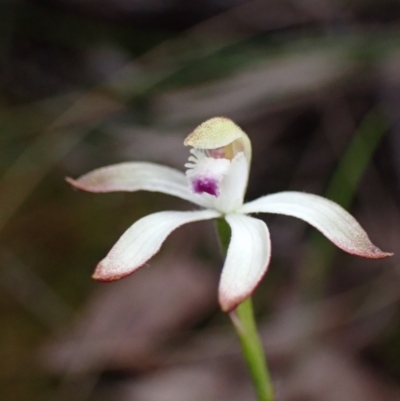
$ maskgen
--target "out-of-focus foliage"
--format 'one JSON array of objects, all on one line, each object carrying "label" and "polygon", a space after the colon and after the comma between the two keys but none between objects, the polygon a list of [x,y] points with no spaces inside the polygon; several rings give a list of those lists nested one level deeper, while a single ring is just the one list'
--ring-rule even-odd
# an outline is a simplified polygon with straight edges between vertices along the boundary
[{"label": "out-of-focus foliage", "polygon": [[[192,129],[207,118],[224,114],[239,124],[252,138],[254,152],[248,199],[287,188],[327,195],[351,210],[380,248],[396,253],[400,237],[399,192],[400,162],[400,2],[396,0],[342,1],[336,0],[208,1],[146,0],[0,0],[0,399],[10,401],[41,400],[112,401],[251,400],[253,396],[241,359],[238,345],[216,303],[216,288],[221,261],[211,225],[204,223],[178,230],[149,267],[122,282],[106,285],[93,282],[90,277],[94,267],[125,229],[143,215],[163,209],[186,209],[190,205],[163,195],[145,193],[94,195],[74,191],[62,180],[66,176],[77,176],[95,167],[131,160],[145,160],[182,168],[188,154],[181,141]],[[336,251],[301,222],[290,218],[267,216],[274,246],[271,268],[254,299],[279,401],[319,400],[323,401],[400,400],[399,255],[385,261],[365,261]]]}]

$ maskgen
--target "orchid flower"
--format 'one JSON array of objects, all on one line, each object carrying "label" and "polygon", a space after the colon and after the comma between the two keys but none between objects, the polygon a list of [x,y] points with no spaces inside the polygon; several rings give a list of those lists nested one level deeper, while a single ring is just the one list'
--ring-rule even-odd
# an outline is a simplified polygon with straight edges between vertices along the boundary
[{"label": "orchid flower", "polygon": [[223,311],[230,312],[250,296],[266,272],[269,264],[271,252],[270,236],[267,226],[262,220],[248,216],[253,213],[273,213],[297,217],[311,224],[337,246],[348,253],[368,258],[378,259],[390,256],[372,244],[364,230],[352,216],[337,204],[320,196],[299,192],[286,191],[264,196],[244,204],[245,192],[247,188],[251,158],[251,144],[247,135],[232,121],[223,117],[215,117],[201,124],[184,140],[184,145],[192,147],[186,168],[186,174],[176,169],[151,163],[139,162],[123,163],[97,169],[75,180],[67,178],[68,182],[76,188],[91,192],[137,191],[141,190],[154,191],[176,196],[201,207],[197,211],[163,211],[146,216],[137,221],[124,233],[104,259],[98,265],[92,277],[101,281],[110,281],[122,278],[134,272],[146,263],[158,250],[171,232],[182,225],[197,221],[219,218],[225,218],[231,229],[231,238],[219,285],[219,302]]}]

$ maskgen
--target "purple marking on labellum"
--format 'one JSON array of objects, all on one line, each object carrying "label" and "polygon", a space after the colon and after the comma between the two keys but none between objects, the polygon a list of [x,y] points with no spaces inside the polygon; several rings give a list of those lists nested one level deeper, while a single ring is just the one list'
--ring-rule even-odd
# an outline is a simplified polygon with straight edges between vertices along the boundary
[{"label": "purple marking on labellum", "polygon": [[213,196],[217,197],[219,194],[218,186],[218,182],[214,179],[206,178],[196,178],[196,179],[192,181],[192,183],[193,191],[198,194],[207,193]]}]

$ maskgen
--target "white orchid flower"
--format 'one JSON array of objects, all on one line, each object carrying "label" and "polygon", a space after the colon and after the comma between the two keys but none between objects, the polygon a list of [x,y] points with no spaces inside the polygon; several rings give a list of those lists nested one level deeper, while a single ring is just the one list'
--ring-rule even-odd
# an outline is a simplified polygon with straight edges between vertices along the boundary
[{"label": "white orchid flower", "polygon": [[251,157],[251,144],[249,138],[237,125],[227,118],[217,117],[206,121],[194,130],[186,139],[184,145],[193,147],[187,165],[186,174],[176,169],[151,163],[135,162],[118,164],[97,169],[75,180],[67,179],[74,187],[91,192],[137,191],[142,190],[160,192],[176,196],[200,206],[201,210],[187,211],[163,211],[146,216],[137,221],[124,233],[104,259],[98,264],[93,277],[101,281],[110,281],[122,278],[134,272],[146,263],[159,249],[170,233],[178,227],[191,222],[224,217],[231,229],[231,238],[219,285],[219,301],[222,309],[227,312],[232,310],[251,295],[266,272],[269,264],[271,247],[268,228],[262,220],[247,216],[253,213],[274,213],[297,217],[309,223],[320,231],[337,246],[348,253],[364,257],[377,259],[391,256],[372,244],[365,232],[353,217],[337,204],[320,196],[298,192],[282,192],[264,196],[247,203],[243,203],[248,180]]}]

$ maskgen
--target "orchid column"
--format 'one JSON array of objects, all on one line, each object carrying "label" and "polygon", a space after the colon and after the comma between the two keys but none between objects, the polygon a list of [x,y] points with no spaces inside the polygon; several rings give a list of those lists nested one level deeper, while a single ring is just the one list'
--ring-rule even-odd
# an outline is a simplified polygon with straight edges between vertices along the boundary
[{"label": "orchid column", "polygon": [[199,206],[200,210],[186,211],[164,211],[145,216],[133,224],[119,239],[105,258],[98,265],[92,277],[100,281],[110,281],[119,279],[133,273],[142,266],[155,254],[172,231],[184,224],[209,219],[217,219],[221,242],[226,255],[219,286],[219,302],[223,312],[229,312],[241,341],[243,351],[260,401],[271,401],[274,397],[264,359],[264,354],[256,331],[250,297],[268,269],[271,248],[268,228],[262,220],[247,216],[252,213],[276,213],[300,218],[315,227],[337,246],[348,253],[368,258],[377,259],[391,256],[372,244],[365,232],[353,217],[338,205],[320,196],[298,192],[284,192],[263,196],[251,202],[243,203],[248,181],[251,158],[251,146],[249,138],[235,123],[225,117],[215,117],[198,126],[186,139],[184,144],[193,148],[187,164],[186,174],[181,171],[151,163],[123,163],[97,169],[75,180],[67,178],[68,182],[76,188],[91,192],[135,191],[142,190],[160,192],[179,197]]}]

